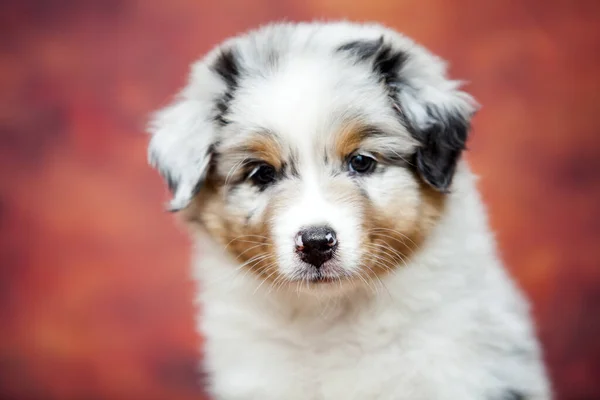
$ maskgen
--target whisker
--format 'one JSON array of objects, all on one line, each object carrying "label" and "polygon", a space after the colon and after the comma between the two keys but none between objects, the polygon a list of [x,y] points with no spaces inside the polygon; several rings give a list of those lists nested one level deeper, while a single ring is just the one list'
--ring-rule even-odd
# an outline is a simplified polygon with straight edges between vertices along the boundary
[{"label": "whisker", "polygon": [[[376,261],[380,263],[379,265],[384,266],[385,269],[389,271],[395,273],[393,274],[397,273],[396,268],[399,265],[395,262],[391,263],[394,259],[394,257],[390,256],[389,255],[389,259],[379,255],[375,254],[370,254],[368,259],[374,262]],[[398,260],[404,264],[404,266],[407,266],[407,263],[402,259]]]},{"label": "whisker", "polygon": [[[234,238],[229,242],[225,245],[225,249],[235,241],[243,238],[252,237],[256,237],[261,238],[265,240],[268,240],[268,238],[264,236],[256,235],[241,235]],[[255,243],[263,243],[261,242],[252,242]]]},{"label": "whisker", "polygon": [[389,297],[392,298],[392,296],[389,290],[382,280],[379,278],[378,274],[376,274],[370,266],[366,265],[364,266],[369,269],[372,273],[372,276],[374,276],[380,284],[386,291],[387,292]]},{"label": "whisker", "polygon": [[367,243],[366,245],[372,249],[377,249],[381,251],[388,253],[386,254],[391,254],[395,255],[400,259],[404,258],[405,256],[400,252],[392,248],[379,243],[371,242],[373,243]]},{"label": "whisker", "polygon": [[249,269],[255,266],[256,265],[255,263],[261,262],[261,261],[270,257],[272,257],[272,255],[267,253],[263,253],[253,257],[248,260],[237,267],[236,266],[236,271],[238,271],[247,266],[249,266]]},{"label": "whisker", "polygon": [[[380,227],[375,227],[377,228],[372,228],[367,232],[372,233],[373,233],[381,231],[385,231],[394,233],[406,239],[412,243],[415,247],[410,250],[415,250],[418,246],[412,239],[403,233],[399,231],[392,229]],[[407,244],[403,242],[399,240],[399,239],[392,236],[386,235],[380,233],[376,233],[377,235],[390,238],[391,239],[395,240],[405,245]]]},{"label": "whisker", "polygon": [[371,254],[367,261],[373,263],[378,266],[382,268],[386,271],[388,271],[395,274],[397,272],[394,268],[394,266],[389,264],[388,260],[385,259]]},{"label": "whisker", "polygon": [[257,244],[248,248],[239,254],[236,258],[237,261],[242,255],[251,250],[255,248],[259,247],[263,245],[264,244],[260,243],[258,244]]},{"label": "whisker", "polygon": [[229,181],[229,180],[237,170],[243,166],[245,162],[250,158],[248,157],[246,157],[239,162],[235,164],[234,165],[229,171],[227,175],[225,180],[224,185],[227,185]]},{"label": "whisker", "polygon": [[356,276],[364,282],[366,286],[370,288],[370,289],[375,291],[376,293],[377,291],[377,289],[373,287],[373,289],[367,280],[364,277],[362,273],[363,272],[359,270]]},{"label": "whisker", "polygon": [[[273,272],[272,272],[262,280],[253,293],[253,294],[257,294],[256,293],[265,282],[272,276],[278,272],[278,268],[274,268]],[[276,265],[275,261],[274,263],[268,264],[270,265],[264,268],[267,270],[268,270],[274,266]]]}]

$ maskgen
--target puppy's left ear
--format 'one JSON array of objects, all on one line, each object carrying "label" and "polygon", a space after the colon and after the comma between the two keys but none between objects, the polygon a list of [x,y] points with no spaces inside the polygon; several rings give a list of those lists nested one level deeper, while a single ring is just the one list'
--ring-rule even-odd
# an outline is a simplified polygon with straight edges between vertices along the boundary
[{"label": "puppy's left ear", "polygon": [[414,157],[414,163],[419,174],[425,182],[440,192],[448,192],[459,159],[466,146],[471,118],[479,107],[471,96],[459,90],[460,82],[449,80],[445,77],[445,66],[442,61],[427,54],[431,59],[419,58],[424,54],[419,54],[413,58],[409,56],[398,73],[398,82],[393,86],[397,102],[396,107],[402,115],[409,130],[419,144]]}]

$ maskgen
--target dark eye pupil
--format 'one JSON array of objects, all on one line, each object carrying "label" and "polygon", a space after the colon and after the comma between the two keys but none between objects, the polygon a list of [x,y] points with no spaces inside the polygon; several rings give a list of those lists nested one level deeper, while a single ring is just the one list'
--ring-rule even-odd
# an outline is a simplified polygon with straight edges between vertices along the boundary
[{"label": "dark eye pupil", "polygon": [[350,160],[349,165],[351,170],[359,173],[363,173],[370,172],[374,166],[374,160],[370,157],[365,156],[361,155],[354,155]]},{"label": "dark eye pupil", "polygon": [[272,166],[268,165],[261,165],[251,178],[255,184],[264,185],[271,183],[275,180],[275,170]]}]

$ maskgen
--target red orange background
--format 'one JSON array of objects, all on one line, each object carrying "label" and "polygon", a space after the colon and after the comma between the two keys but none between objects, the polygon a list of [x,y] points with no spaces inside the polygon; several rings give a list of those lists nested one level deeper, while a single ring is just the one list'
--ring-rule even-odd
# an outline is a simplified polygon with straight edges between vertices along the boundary
[{"label": "red orange background", "polygon": [[0,29],[0,399],[147,400],[187,400],[202,398],[196,367],[202,342],[194,331],[193,285],[189,277],[189,242],[162,207],[167,197],[161,181],[146,165],[144,126],[148,112],[164,105],[185,80],[188,64],[222,39],[261,23],[281,19],[344,18],[381,21],[408,34],[452,62],[451,75],[471,81],[467,89],[484,105],[475,120],[468,158],[482,178],[481,186],[506,264],[531,298],[558,400],[600,400],[600,45],[600,1],[501,0],[371,0],[247,1],[169,0],[19,0],[1,2]]}]

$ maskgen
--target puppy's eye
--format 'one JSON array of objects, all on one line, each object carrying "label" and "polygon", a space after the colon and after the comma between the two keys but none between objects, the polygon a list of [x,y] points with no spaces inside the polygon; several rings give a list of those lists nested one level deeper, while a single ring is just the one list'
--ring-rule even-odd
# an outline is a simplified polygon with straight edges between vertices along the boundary
[{"label": "puppy's eye", "polygon": [[255,167],[249,175],[248,178],[255,184],[259,186],[265,186],[275,181],[276,177],[276,173],[275,168],[268,164],[260,164]]},{"label": "puppy's eye", "polygon": [[376,163],[375,159],[366,155],[362,155],[358,154],[353,156],[349,160],[348,164],[350,171],[352,171],[361,174],[363,174],[371,172],[375,169]]}]

